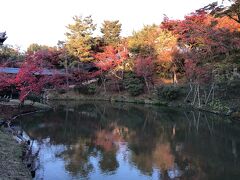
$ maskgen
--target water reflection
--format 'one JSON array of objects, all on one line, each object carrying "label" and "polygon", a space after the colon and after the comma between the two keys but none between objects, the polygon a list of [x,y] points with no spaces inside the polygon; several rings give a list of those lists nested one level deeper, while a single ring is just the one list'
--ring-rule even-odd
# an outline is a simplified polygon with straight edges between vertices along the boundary
[{"label": "water reflection", "polygon": [[180,111],[159,107],[127,104],[94,103],[84,102],[74,104],[72,103],[67,104],[65,103],[57,105],[54,111],[25,117],[19,121],[23,128],[34,142],[35,149],[39,149],[39,168],[36,173],[36,179],[138,179],[175,179],[179,178],[184,179],[239,179],[240,175],[240,165],[239,160],[240,144],[240,126],[231,122],[227,119],[222,119],[216,115],[184,110]]}]

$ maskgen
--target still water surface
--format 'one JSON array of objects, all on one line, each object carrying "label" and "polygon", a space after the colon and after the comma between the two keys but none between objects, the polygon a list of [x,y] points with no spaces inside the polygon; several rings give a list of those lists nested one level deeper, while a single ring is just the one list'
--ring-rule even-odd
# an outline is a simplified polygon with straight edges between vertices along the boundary
[{"label": "still water surface", "polygon": [[170,179],[194,179],[198,180],[203,179],[240,179],[240,125],[215,115],[196,111],[171,109],[162,107],[118,103],[114,104],[102,102],[92,102],[66,103],[55,105],[55,109],[51,111],[22,117],[18,122],[32,142],[34,151],[39,153],[36,162],[37,169],[35,179],[54,180],[83,179],[91,179],[98,180],[103,179],[115,180]]}]

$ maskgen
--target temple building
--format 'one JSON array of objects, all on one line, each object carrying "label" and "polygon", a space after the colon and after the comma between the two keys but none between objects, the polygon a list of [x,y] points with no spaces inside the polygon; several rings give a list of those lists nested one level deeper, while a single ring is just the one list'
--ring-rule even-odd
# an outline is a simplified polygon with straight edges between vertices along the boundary
[{"label": "temple building", "polygon": [[6,32],[0,32],[0,46],[4,44],[2,43],[7,39]]}]

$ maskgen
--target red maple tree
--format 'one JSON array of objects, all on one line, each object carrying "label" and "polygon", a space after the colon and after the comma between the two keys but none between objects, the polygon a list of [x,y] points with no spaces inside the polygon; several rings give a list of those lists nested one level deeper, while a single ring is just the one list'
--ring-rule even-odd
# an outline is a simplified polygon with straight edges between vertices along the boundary
[{"label": "red maple tree", "polygon": [[[229,18],[225,17],[219,18],[215,18],[204,11],[199,11],[186,16],[184,20],[169,20],[167,17],[160,27],[172,31],[178,38],[178,46],[185,58],[185,68],[187,77],[190,79],[194,77],[193,81],[202,82],[208,82],[209,79],[214,69],[215,63],[218,63],[224,60],[220,60],[222,55],[228,56],[232,52],[240,48],[240,44],[239,31],[240,25],[234,21]],[[195,73],[195,75],[189,75]],[[190,73],[190,71],[194,71]]]},{"label": "red maple tree", "polygon": [[150,82],[152,82],[152,78],[154,71],[154,67],[153,58],[151,57],[138,57],[135,61],[135,71],[137,75],[143,77],[144,80],[147,88],[149,93],[150,90]]},{"label": "red maple tree", "polygon": [[116,48],[115,48],[112,46],[106,46],[104,49],[104,51],[95,55],[96,60],[95,64],[99,69],[99,71],[98,71],[102,81],[104,88],[105,93],[106,91],[106,79],[108,74],[110,73],[113,75],[117,76],[116,72],[118,71],[117,67],[118,67],[126,60],[128,56],[128,52],[125,46],[120,46]]},{"label": "red maple tree", "polygon": [[34,54],[29,54],[26,58],[14,80],[14,83],[16,87],[20,92],[19,97],[20,101],[23,102],[29,94],[33,93],[34,94],[39,95],[46,86],[52,86],[61,84],[62,78],[58,76],[60,75],[54,73],[54,71],[50,70],[53,66],[52,64],[48,62],[48,58],[50,58],[49,54],[44,54],[47,52],[40,51]]}]

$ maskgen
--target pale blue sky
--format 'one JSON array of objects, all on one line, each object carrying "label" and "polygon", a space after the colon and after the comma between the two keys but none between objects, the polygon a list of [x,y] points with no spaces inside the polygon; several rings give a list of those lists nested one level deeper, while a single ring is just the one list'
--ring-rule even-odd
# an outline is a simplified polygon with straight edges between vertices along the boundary
[{"label": "pale blue sky", "polygon": [[163,15],[164,14],[171,18],[181,19],[187,14],[214,1],[215,0],[121,0],[117,1],[111,0],[2,0],[0,6],[1,6],[0,15],[0,31],[7,31],[8,38],[5,42],[8,44],[21,46],[21,49],[25,49],[32,43],[46,44],[47,45],[52,46],[56,45],[58,40],[64,40],[65,38],[64,34],[66,31],[66,25],[73,22],[71,18],[75,15],[84,15],[82,16],[92,15],[94,22],[100,27],[103,20],[119,20],[122,24],[122,35],[126,36],[131,34],[133,30],[139,30],[145,25],[154,23],[159,24],[161,23]]}]

